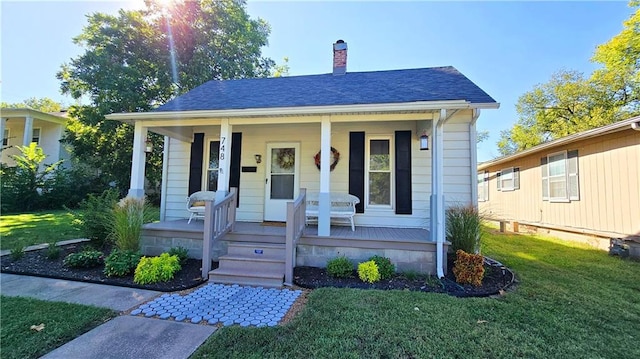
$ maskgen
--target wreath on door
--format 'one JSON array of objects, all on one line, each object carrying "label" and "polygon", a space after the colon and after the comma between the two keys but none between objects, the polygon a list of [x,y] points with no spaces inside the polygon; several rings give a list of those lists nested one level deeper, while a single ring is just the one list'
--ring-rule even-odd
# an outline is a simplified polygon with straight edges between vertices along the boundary
[{"label": "wreath on door", "polygon": [[292,168],[295,164],[295,149],[291,148],[283,148],[278,151],[276,158],[276,161],[279,167],[284,169],[288,169]]},{"label": "wreath on door", "polygon": [[[333,147],[331,147],[331,156],[333,160],[330,166],[330,171],[333,171],[338,163],[340,159],[340,153]],[[321,162],[320,158],[321,154],[320,150],[314,157],[316,167],[320,170],[321,166],[320,167]]]}]

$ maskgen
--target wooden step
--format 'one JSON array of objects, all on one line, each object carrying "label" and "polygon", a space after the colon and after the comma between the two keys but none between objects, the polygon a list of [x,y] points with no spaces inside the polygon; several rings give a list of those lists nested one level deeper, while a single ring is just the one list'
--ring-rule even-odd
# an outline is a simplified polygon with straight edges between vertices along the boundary
[{"label": "wooden step", "polygon": [[284,273],[279,272],[258,272],[246,269],[242,270],[235,269],[233,270],[227,270],[223,268],[219,268],[209,272],[209,282],[227,284],[235,284],[266,287],[275,288],[279,288],[283,286]]},{"label": "wooden step", "polygon": [[286,240],[285,234],[273,234],[259,233],[243,232],[241,233],[237,232],[229,232],[222,238],[225,240],[236,243],[249,242],[254,242],[280,244],[284,244]]},{"label": "wooden step", "polygon": [[281,258],[284,260],[285,256],[285,245],[283,244],[262,243],[246,242],[229,242],[228,247],[228,255],[234,255],[258,257]]},{"label": "wooden step", "polygon": [[240,270],[244,269],[248,270],[252,270],[256,272],[280,272],[284,273],[285,265],[284,257],[280,256],[266,255],[249,255],[251,256],[232,254],[228,254],[219,257],[219,268],[227,270]]}]

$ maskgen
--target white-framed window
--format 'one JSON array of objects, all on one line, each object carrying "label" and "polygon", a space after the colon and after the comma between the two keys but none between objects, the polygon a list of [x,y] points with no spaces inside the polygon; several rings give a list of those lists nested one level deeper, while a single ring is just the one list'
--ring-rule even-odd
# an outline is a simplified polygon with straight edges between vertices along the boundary
[{"label": "white-framed window", "polygon": [[511,191],[520,189],[519,167],[511,167],[509,168],[503,169],[496,174],[497,184],[497,191]]},{"label": "white-framed window", "polygon": [[489,197],[489,173],[488,171],[484,171],[482,172],[478,172],[477,175],[477,181],[478,189],[477,193],[478,197],[478,201],[488,201]]},{"label": "white-framed window", "polygon": [[372,208],[391,208],[393,201],[393,157],[391,152],[392,148],[392,136],[373,136],[368,138],[367,145],[366,187],[367,207]]},{"label": "white-framed window", "polygon": [[219,168],[220,140],[209,140],[206,142],[208,148],[206,153],[205,164],[205,170],[203,174],[204,178],[204,183],[202,187],[204,190],[211,191],[217,191]]},{"label": "white-framed window", "polygon": [[550,154],[548,156],[541,158],[542,197],[542,198],[551,202],[566,202],[579,200],[578,163],[578,150],[572,151],[563,151]]},{"label": "white-framed window", "polygon": [[9,142],[10,132],[8,128],[5,128],[4,131],[2,141],[2,146],[8,146],[9,144]]},{"label": "white-framed window", "polygon": [[34,142],[38,145],[40,145],[41,131],[41,129],[39,128],[33,128],[32,135],[32,141],[30,142]]}]

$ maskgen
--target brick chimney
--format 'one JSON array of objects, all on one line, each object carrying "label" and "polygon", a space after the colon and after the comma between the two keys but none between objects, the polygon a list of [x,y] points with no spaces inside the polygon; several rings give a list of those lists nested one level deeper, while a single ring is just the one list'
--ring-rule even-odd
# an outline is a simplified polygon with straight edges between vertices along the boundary
[{"label": "brick chimney", "polygon": [[342,40],[337,40],[333,45],[333,75],[343,75],[346,73],[347,59],[347,44]]}]

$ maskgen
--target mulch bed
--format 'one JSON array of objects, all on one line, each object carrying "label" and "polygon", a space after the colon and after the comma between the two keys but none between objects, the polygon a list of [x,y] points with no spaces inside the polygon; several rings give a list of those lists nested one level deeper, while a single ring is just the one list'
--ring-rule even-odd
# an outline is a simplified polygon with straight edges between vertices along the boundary
[{"label": "mulch bed", "polygon": [[485,273],[481,287],[476,287],[472,285],[461,285],[455,282],[455,277],[452,272],[454,256],[450,255],[448,259],[448,266],[449,270],[445,278],[441,280],[434,276],[406,276],[400,273],[391,278],[373,283],[365,283],[359,279],[355,270],[350,278],[334,278],[329,276],[325,268],[307,267],[295,267],[294,272],[294,283],[300,287],[314,289],[322,287],[351,288],[391,290],[406,290],[427,292],[444,293],[459,297],[481,297],[495,295],[501,295],[515,280],[513,273],[499,262],[487,258],[484,265]]},{"label": "mulch bed", "polygon": [[[355,270],[350,278],[334,278],[328,275],[325,268],[307,267],[295,267],[294,272],[294,283],[303,288],[314,289],[324,287],[395,290],[407,290],[427,292],[444,293],[459,297],[469,297],[488,296],[500,294],[515,281],[513,273],[501,264],[490,259],[485,259],[485,274],[482,286],[462,285],[456,283],[455,278],[451,270],[453,266],[453,256],[449,256],[448,265],[449,270],[444,279],[440,280],[434,276],[406,276],[402,274],[397,274],[390,279],[380,281],[372,284],[360,281]],[[171,281],[144,285],[140,285],[133,282],[133,274],[122,277],[106,277],[103,273],[104,266],[84,269],[65,267],[62,262],[68,254],[81,251],[88,244],[80,243],[60,247],[61,251],[60,256],[56,259],[51,260],[46,257],[47,249],[25,252],[22,258],[14,260],[9,254],[0,258],[0,271],[4,273],[21,274],[62,279],[154,290],[165,292],[180,291],[198,286],[206,281],[201,278],[201,260],[189,259],[183,264],[181,269]],[[218,262],[212,262],[212,270],[218,267]],[[105,249],[105,257],[110,253],[110,249]]]},{"label": "mulch bed", "polygon": [[[133,282],[133,274],[122,277],[108,277],[103,274],[104,266],[82,269],[63,266],[63,260],[68,254],[81,251],[88,243],[60,246],[61,251],[60,256],[56,259],[51,260],[46,257],[47,249],[25,252],[23,257],[14,261],[10,255],[2,256],[0,260],[0,271],[4,273],[21,274],[61,279],[65,279],[95,283],[129,287],[169,292],[190,289],[206,281],[201,278],[201,260],[189,259],[182,266],[181,270],[177,272],[172,281],[144,285],[140,285]],[[107,257],[111,249],[101,250]],[[213,262],[212,268],[217,268],[217,263]]]}]

